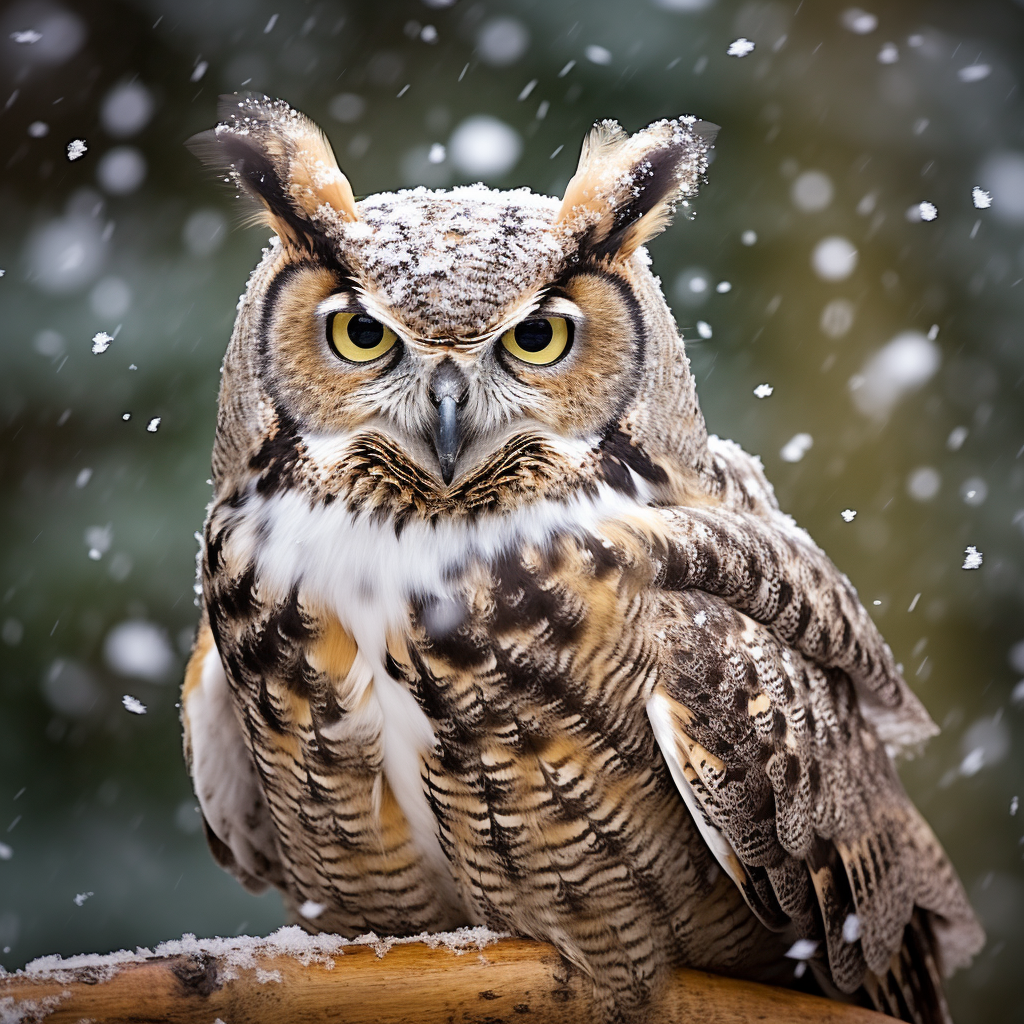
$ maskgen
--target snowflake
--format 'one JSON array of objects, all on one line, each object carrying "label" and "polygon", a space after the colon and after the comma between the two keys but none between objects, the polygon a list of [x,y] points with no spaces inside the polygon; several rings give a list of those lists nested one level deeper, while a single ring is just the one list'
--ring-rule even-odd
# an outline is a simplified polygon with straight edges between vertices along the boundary
[{"label": "snowflake", "polygon": [[807,433],[798,433],[785,444],[780,451],[780,456],[785,462],[794,463],[801,461],[805,454],[809,451],[813,444],[813,440],[811,435]]},{"label": "snowflake", "polygon": [[858,511],[847,508],[840,513],[840,514],[844,521],[848,523],[854,521]]},{"label": "snowflake", "polygon": [[122,697],[122,703],[126,710],[134,714],[141,715],[146,713],[147,709],[145,705],[141,703],[138,699],[131,695],[127,694]]},{"label": "snowflake", "polygon": [[753,390],[754,395],[759,398],[765,398],[771,395],[774,389],[770,384],[762,383]]},{"label": "snowflake", "polygon": [[972,191],[973,205],[979,209],[986,209],[990,207],[992,203],[992,197],[990,192],[979,187],[975,186]]},{"label": "snowflake", "polygon": [[146,431],[155,433],[159,428],[161,421],[161,417],[154,417],[147,423]]},{"label": "snowflake", "polygon": [[971,83],[980,81],[988,77],[991,72],[991,67],[986,64],[976,64],[959,69],[957,75],[961,81],[967,83]]},{"label": "snowflake", "polygon": [[698,334],[702,339],[707,340],[712,337],[713,333],[711,326],[706,321],[698,320],[696,325]]},{"label": "snowflake", "polygon": [[846,29],[856,34],[870,34],[878,27],[878,19],[876,15],[856,7],[846,9],[841,16],[842,23]]},{"label": "snowflake", "polygon": [[979,569],[983,562],[983,553],[977,550],[976,546],[968,546],[965,550],[965,556],[962,568],[966,570]]},{"label": "snowflake", "polygon": [[42,34],[32,29],[10,32],[10,38],[17,44],[25,45],[26,44],[34,44],[42,39]]},{"label": "snowflake", "polygon": [[67,157],[69,161],[75,161],[84,156],[88,149],[87,141],[83,139],[74,139],[67,144]]},{"label": "snowflake", "polygon": [[740,37],[729,44],[727,51],[727,55],[735,57],[745,57],[754,50],[755,46],[754,42],[744,37]]},{"label": "snowflake", "polygon": [[803,961],[813,957],[819,946],[819,942],[809,939],[798,939],[789,949],[784,955],[789,958]]},{"label": "snowflake", "polygon": [[938,210],[934,203],[927,201],[922,201],[918,206],[918,210],[920,219],[927,222],[934,221],[938,215]]},{"label": "snowflake", "polygon": [[105,332],[102,331],[93,336],[92,342],[92,346],[91,350],[93,354],[101,354],[106,351],[113,340],[113,337]]}]

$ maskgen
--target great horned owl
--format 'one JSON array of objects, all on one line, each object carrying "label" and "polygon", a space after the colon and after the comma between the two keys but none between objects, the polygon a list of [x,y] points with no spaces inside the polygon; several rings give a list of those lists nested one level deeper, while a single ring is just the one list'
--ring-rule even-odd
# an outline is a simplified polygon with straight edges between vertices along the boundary
[{"label": "great horned owl", "polygon": [[716,128],[690,117],[658,122],[630,137],[613,121],[594,126],[563,199],[477,186],[373,195],[357,202],[321,131],[282,101],[227,96],[218,127],[192,140],[194,150],[255,200],[275,234],[247,285],[224,363],[213,463],[214,491],[201,548],[202,617],[181,700],[186,751],[214,856],[249,888],[278,887],[298,919],[315,930],[406,935],[476,923],[551,942],[591,978],[610,1019],[645,1019],[671,964],[781,982],[794,976],[790,946],[799,941],[823,990],[917,1022],[948,1020],[940,979],[978,951],[984,938],[946,854],[901,787],[891,756],[936,731],[846,578],[778,506],[758,460],[706,431],[684,347],[642,245],[668,225],[674,205],[695,193]]}]

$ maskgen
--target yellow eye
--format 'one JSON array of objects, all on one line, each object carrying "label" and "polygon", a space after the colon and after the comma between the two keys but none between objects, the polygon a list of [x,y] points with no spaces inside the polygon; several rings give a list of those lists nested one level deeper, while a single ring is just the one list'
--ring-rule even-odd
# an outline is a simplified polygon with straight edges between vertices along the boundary
[{"label": "yellow eye", "polygon": [[501,335],[501,344],[509,353],[522,361],[536,365],[550,365],[560,359],[570,349],[573,338],[573,323],[562,317],[526,319]]},{"label": "yellow eye", "polygon": [[376,359],[388,352],[396,343],[397,337],[393,331],[379,321],[365,314],[345,313],[339,312],[329,319],[327,332],[329,346],[339,357],[354,362],[368,362]]}]

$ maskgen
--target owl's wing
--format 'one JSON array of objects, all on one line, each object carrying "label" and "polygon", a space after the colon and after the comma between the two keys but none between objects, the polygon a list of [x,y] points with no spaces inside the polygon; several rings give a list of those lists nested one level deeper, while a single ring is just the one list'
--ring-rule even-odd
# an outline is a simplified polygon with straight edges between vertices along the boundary
[{"label": "owl's wing", "polygon": [[925,709],[903,679],[890,651],[847,577],[790,517],[778,512],[767,515],[739,512],[720,507],[649,507],[624,521],[634,536],[621,547],[631,550],[638,534],[646,549],[642,558],[651,562],[655,586],[666,591],[700,590],[716,596],[764,626],[778,639],[824,668],[841,670],[853,681],[863,714],[892,753],[913,749],[939,731]]},{"label": "owl's wing", "polygon": [[228,682],[205,615],[199,629],[183,684],[181,707],[186,761],[199,802],[205,834],[217,864],[231,872],[249,890],[257,893],[284,881],[275,830],[250,751],[244,741],[240,723],[232,703]]},{"label": "owl's wing", "polygon": [[774,529],[756,516],[678,508],[655,510],[655,521],[642,515],[657,597],[654,630],[663,639],[665,655],[646,711],[678,789],[713,853],[764,924],[778,930],[794,924],[798,935],[819,943],[819,965],[843,993],[865,987],[877,1005],[897,1013],[900,1003],[919,1006],[925,1020],[945,1020],[939,975],[967,962],[984,940],[961,886],[938,841],[904,793],[884,743],[917,742],[935,728],[898,673],[890,653],[846,579],[797,528]]}]

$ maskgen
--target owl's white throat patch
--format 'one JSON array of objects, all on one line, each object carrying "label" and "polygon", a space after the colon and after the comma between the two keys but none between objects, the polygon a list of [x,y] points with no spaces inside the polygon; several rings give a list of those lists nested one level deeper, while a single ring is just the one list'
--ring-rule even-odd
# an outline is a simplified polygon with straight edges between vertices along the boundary
[{"label": "owl's white throat patch", "polygon": [[600,484],[594,496],[576,496],[563,500],[540,500],[509,513],[483,515],[473,520],[454,519],[433,524],[415,520],[396,531],[394,524],[349,511],[341,502],[311,507],[307,497],[298,492],[284,492],[265,498],[250,494],[249,511],[232,536],[232,546],[256,560],[257,576],[270,591],[287,593],[295,586],[333,610],[366,657],[382,667],[388,630],[401,628],[408,620],[413,598],[448,600],[461,571],[474,561],[489,562],[507,550],[528,545],[544,546],[557,534],[592,535],[602,522],[637,510],[643,503]]}]

